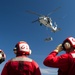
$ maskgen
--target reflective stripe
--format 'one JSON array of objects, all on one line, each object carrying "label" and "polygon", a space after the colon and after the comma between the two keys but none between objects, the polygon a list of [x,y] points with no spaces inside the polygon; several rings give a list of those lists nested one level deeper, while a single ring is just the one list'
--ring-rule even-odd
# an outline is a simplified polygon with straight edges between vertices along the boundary
[{"label": "reflective stripe", "polygon": [[75,53],[71,53],[72,57],[75,58]]},{"label": "reflective stripe", "polygon": [[32,59],[25,57],[17,57],[10,60],[13,61],[25,61],[32,62]]}]

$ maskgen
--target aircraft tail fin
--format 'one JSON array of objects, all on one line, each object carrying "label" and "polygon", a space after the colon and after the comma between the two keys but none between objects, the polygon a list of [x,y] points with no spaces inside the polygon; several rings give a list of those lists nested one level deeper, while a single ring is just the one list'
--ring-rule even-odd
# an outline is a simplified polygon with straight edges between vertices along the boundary
[{"label": "aircraft tail fin", "polygon": [[54,31],[54,33],[62,29],[60,28],[58,28],[56,22],[54,22],[54,26],[52,30],[53,33]]}]

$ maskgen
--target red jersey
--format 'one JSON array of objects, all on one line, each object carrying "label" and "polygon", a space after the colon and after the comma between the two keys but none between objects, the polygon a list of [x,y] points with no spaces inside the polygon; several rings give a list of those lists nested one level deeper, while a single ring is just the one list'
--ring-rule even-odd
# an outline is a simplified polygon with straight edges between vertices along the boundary
[{"label": "red jersey", "polygon": [[4,67],[2,71],[1,75],[41,75],[39,67],[37,63],[33,60],[27,57],[23,56],[19,56],[17,57],[12,59],[7,62]]},{"label": "red jersey", "polygon": [[75,75],[75,51],[68,53],[63,54],[59,56],[57,56],[58,53],[54,51],[50,53],[45,59],[43,63],[44,65],[50,67],[59,68],[58,71],[58,75]]}]

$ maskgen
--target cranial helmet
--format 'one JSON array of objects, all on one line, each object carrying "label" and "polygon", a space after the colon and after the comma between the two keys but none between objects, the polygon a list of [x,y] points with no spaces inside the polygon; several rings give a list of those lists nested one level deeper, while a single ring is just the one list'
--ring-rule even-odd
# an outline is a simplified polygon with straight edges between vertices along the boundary
[{"label": "cranial helmet", "polygon": [[5,62],[6,57],[5,53],[0,49],[0,65],[4,60]]},{"label": "cranial helmet", "polygon": [[17,43],[14,49],[15,50],[17,50],[17,54],[20,55],[20,54],[23,55],[30,55],[31,53],[31,51],[28,44],[24,41],[21,41]]},{"label": "cranial helmet", "polygon": [[62,45],[64,48],[64,43],[67,42],[69,42],[74,49],[75,47],[75,38],[73,37],[69,37],[67,38],[63,41]]}]

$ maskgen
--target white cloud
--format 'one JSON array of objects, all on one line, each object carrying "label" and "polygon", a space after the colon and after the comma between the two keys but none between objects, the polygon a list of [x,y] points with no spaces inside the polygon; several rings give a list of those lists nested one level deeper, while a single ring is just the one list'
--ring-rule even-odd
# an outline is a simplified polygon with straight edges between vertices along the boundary
[{"label": "white cloud", "polygon": [[46,74],[47,75],[48,74],[53,75],[57,75],[57,70],[59,69],[51,68],[40,68],[41,72],[41,73],[45,75]]}]

